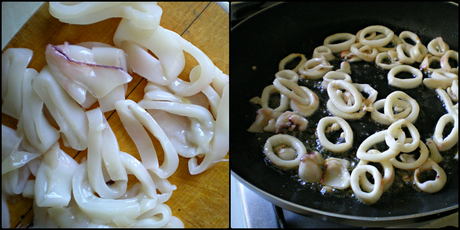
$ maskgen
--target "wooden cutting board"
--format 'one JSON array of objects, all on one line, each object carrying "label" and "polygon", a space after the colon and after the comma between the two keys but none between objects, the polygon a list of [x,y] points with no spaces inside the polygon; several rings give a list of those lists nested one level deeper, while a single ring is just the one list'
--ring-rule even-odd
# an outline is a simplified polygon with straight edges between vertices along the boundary
[{"label": "wooden cutting board", "polygon": [[[229,227],[229,162],[220,162],[212,168],[198,175],[190,175],[187,164],[188,159],[180,157],[178,170],[168,179],[171,183],[176,185],[177,189],[166,203],[171,208],[173,215],[181,219],[186,227],[200,228],[205,227]],[[199,2],[169,2],[157,4],[162,8],[163,12],[160,24],[164,28],[174,31],[199,48],[208,55],[215,65],[225,73],[229,73],[229,15],[215,3]],[[60,45],[66,41],[72,44],[89,41],[96,41],[113,45],[113,36],[121,19],[117,18],[109,19],[90,25],[73,25],[62,23],[50,15],[48,10],[49,4],[45,3],[37,11],[24,25],[5,48],[2,52],[9,48],[28,48],[34,51],[34,55],[28,67],[40,71],[46,63],[44,52],[47,44]],[[29,225],[33,220],[32,200],[20,197],[8,201],[11,223],[11,227],[24,227]],[[110,112],[104,113],[119,142],[120,150],[131,154],[140,160],[136,147],[123,127],[116,112]],[[137,102],[142,99],[147,81],[134,73],[133,80],[128,84],[127,98]],[[188,73],[198,62],[190,55],[185,52],[186,66],[179,78],[188,79]],[[61,137],[60,142],[61,148],[78,162],[87,154],[86,150],[80,152],[73,149],[64,147]],[[2,124],[15,129],[18,121],[2,113]],[[160,161],[162,162],[162,150],[159,142],[152,138],[158,152]],[[137,180],[133,177],[129,177],[131,186]],[[97,103],[88,109],[97,108]]]}]

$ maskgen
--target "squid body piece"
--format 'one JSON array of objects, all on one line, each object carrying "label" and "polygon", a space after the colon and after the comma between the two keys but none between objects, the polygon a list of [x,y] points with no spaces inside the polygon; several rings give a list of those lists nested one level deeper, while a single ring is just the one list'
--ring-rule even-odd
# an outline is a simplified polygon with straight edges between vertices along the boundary
[{"label": "squid body piece", "polygon": [[33,69],[27,69],[23,81],[23,93],[22,91],[23,107],[22,112],[19,119],[18,130],[23,131],[30,144],[42,154],[46,152],[59,138],[59,133],[48,121],[45,117],[43,110],[44,103],[33,89],[33,81],[36,77],[38,73]]},{"label": "squid body piece", "polygon": [[126,62],[124,52],[120,49],[108,47],[94,47],[91,50],[84,47],[66,44],[59,46],[47,45],[45,54],[48,65],[53,75],[59,83],[69,94],[76,101],[80,104],[83,104],[87,98],[86,93],[88,91],[96,98],[102,98],[108,94],[117,87],[122,85],[131,81],[132,77],[126,72]]},{"label": "squid body piece", "polygon": [[[172,175],[177,169],[179,161],[177,153],[174,147],[162,129],[147,111],[132,100],[123,100],[115,103],[115,107],[124,127],[134,142],[141,156],[143,164],[149,169],[156,173],[160,178],[165,179]],[[163,164],[160,167],[158,160],[157,154],[150,138],[144,128],[144,126],[158,139],[161,144],[165,155]]]},{"label": "squid body piece", "polygon": [[72,181],[71,179],[78,165],[76,161],[59,148],[59,143],[55,143],[45,154],[42,162],[38,170],[34,188],[35,200],[37,206],[42,207],[62,206],[66,206],[69,204],[71,197]]},{"label": "squid body piece", "polygon": [[2,100],[3,98],[2,112],[18,120],[22,110],[22,85],[23,79],[26,73],[26,69],[33,55],[33,51],[29,49],[21,48],[10,48],[5,51],[2,55]]},{"label": "squid body piece", "polygon": [[[122,42],[125,41],[134,42],[140,46],[149,50],[157,56],[161,64],[164,71],[164,75],[169,83],[171,81],[177,78],[184,68],[185,64],[185,58],[181,46],[172,35],[165,29],[160,26],[154,30],[142,29],[138,27],[130,20],[123,18],[120,23],[114,35],[114,44],[118,47],[122,48]],[[128,49],[128,53],[133,51]],[[128,65],[132,66],[129,62]]]},{"label": "squid body piece", "polygon": [[52,16],[59,19],[62,22],[73,24],[90,24],[110,18],[122,17],[128,19],[133,22],[134,25],[142,29],[156,29],[159,25],[162,13],[162,9],[155,3],[141,2],[143,3],[131,2],[118,3],[110,2],[100,2],[92,3],[88,2],[78,3],[52,2],[50,4],[49,11]]},{"label": "squid body piece", "polygon": [[342,190],[347,189],[350,185],[350,174],[347,168],[350,166],[350,162],[344,159],[330,157],[325,160],[326,169],[321,180],[321,184]]},{"label": "squid body piece", "polygon": [[[127,184],[127,174],[120,157],[120,153],[118,143],[116,138],[105,118],[100,108],[98,108],[85,112],[89,123],[88,144],[88,168],[89,182],[93,190],[102,198],[117,198],[121,196],[126,192]],[[110,178],[104,178],[103,167],[107,172]],[[105,182],[109,180],[115,181],[113,185],[109,186]]]},{"label": "squid body piece", "polygon": [[42,101],[44,102],[50,113],[58,125],[64,141],[64,145],[69,146],[77,150],[83,150],[87,148],[88,121],[83,110],[65,91],[57,82],[50,73],[48,66],[45,66],[35,79],[33,83],[33,88]]}]

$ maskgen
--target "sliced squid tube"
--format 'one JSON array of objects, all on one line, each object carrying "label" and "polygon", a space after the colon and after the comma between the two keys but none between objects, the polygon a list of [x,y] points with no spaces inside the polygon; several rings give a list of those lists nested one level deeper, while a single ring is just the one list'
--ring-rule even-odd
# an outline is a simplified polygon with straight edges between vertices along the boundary
[{"label": "sliced squid tube", "polygon": [[[115,107],[124,127],[134,142],[141,156],[143,164],[145,164],[147,169],[149,169],[156,173],[159,177],[164,179],[169,177],[176,171],[179,162],[177,152],[164,132],[155,120],[140,106],[132,100],[125,100],[116,102]],[[163,164],[160,167],[158,160],[157,154],[150,138],[144,128],[144,126],[158,139],[161,144],[165,155]]]},{"label": "sliced squid tube", "polygon": [[171,81],[177,78],[184,68],[185,66],[185,57],[181,46],[172,35],[165,29],[160,26],[154,30],[147,30],[136,27],[132,21],[127,19],[123,18],[120,23],[114,35],[114,44],[118,47],[122,47],[122,42],[127,41],[134,42],[147,49],[157,56],[162,66],[167,81]]},{"label": "sliced squid tube", "polygon": [[223,94],[221,100],[218,110],[218,115],[216,119],[214,132],[214,136],[211,142],[211,148],[210,152],[206,153],[202,162],[198,166],[196,157],[191,158],[188,163],[190,174],[195,175],[201,173],[213,166],[219,162],[223,161],[223,159],[229,151],[229,91],[229,83],[224,87]]},{"label": "sliced squid tube", "polygon": [[8,171],[7,173],[3,174],[2,175],[2,194],[9,195],[17,195],[22,193],[27,182],[27,180],[30,174],[30,171],[28,167],[21,167],[14,170]]},{"label": "sliced squid tube", "polygon": [[168,85],[172,82],[165,76],[161,62],[151,55],[145,48],[140,46],[134,42],[130,41],[124,41],[121,43],[121,47],[125,52],[127,56],[127,61],[129,65],[129,69],[150,81],[155,83],[159,85]]},{"label": "sliced squid tube", "polygon": [[40,207],[65,206],[69,204],[71,197],[72,181],[71,179],[78,165],[76,161],[63,151],[60,149],[58,141],[45,153],[42,162],[38,170],[34,189],[35,199],[35,203]]},{"label": "sliced squid tube", "polygon": [[65,145],[73,148],[77,150],[83,150],[87,148],[88,121],[83,110],[65,91],[52,76],[48,67],[49,66],[45,66],[33,82],[33,87],[36,93],[45,104],[53,118],[54,118],[60,129]]},{"label": "sliced squid tube", "polygon": [[[130,82],[132,78],[122,67],[105,65],[94,62],[88,62],[75,60],[70,54],[66,45],[62,46],[54,46],[48,43],[45,54],[47,62],[52,74],[66,91],[70,91],[69,93],[79,104],[83,103],[86,97],[84,90],[87,90],[97,98],[105,96],[117,86]],[[78,86],[78,92],[71,90],[73,86]],[[99,48],[102,49],[118,49],[116,48]]]},{"label": "sliced squid tube", "polygon": [[104,2],[91,3],[87,2],[81,3],[69,3],[51,2],[49,10],[50,14],[61,21],[66,23],[83,25],[90,24],[110,18],[122,17],[131,20],[138,27],[144,29],[156,29],[159,25],[162,13],[162,9],[155,3],[134,3],[130,2],[120,3]]},{"label": "sliced squid tube", "polygon": [[[85,112],[89,122],[88,142],[88,168],[89,182],[93,190],[102,198],[117,198],[122,196],[126,191],[128,178],[120,157],[120,153],[117,140],[100,109],[98,108]],[[104,167],[109,175],[109,178],[105,178],[103,173]],[[114,182],[114,184],[109,186],[105,183],[110,180]]]},{"label": "sliced squid tube", "polygon": [[2,100],[3,98],[2,112],[18,120],[22,110],[22,84],[26,69],[33,55],[33,51],[29,49],[21,48],[11,48],[2,53]]},{"label": "sliced squid tube", "polygon": [[39,153],[45,153],[60,137],[58,132],[48,121],[45,117],[43,111],[43,107],[44,103],[33,89],[32,84],[38,73],[33,69],[27,69],[23,81],[23,90],[22,94],[23,102],[23,111],[20,116],[19,119],[22,127],[21,130],[24,130],[24,133],[28,140],[34,148],[38,150]]}]

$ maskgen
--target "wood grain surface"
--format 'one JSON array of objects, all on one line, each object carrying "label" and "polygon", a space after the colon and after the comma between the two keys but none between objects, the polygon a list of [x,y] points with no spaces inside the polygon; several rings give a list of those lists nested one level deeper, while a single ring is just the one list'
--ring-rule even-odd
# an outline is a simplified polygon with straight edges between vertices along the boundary
[{"label": "wood grain surface", "polygon": [[[181,219],[187,228],[214,227],[229,228],[229,161],[221,162],[212,168],[198,175],[190,175],[187,164],[188,159],[181,157],[177,171],[168,179],[171,183],[176,185],[177,189],[166,203],[171,208],[173,215]],[[174,31],[199,48],[208,55],[215,65],[225,73],[229,74],[229,15],[215,3],[203,2],[169,2],[157,4],[162,8],[163,12],[160,24],[164,28]],[[40,71],[46,63],[44,52],[47,44],[60,45],[66,41],[72,44],[89,41],[101,42],[113,45],[113,36],[121,19],[117,18],[109,19],[90,25],[74,25],[62,23],[50,15],[48,9],[49,5],[45,2],[18,32],[2,52],[9,48],[28,48],[34,51],[34,55],[28,67]],[[27,199],[19,196],[8,200],[11,223],[11,227],[28,227],[33,221],[32,199]],[[128,152],[140,160],[139,154],[134,143],[125,130],[116,112],[112,111],[104,113],[117,138],[121,151]],[[133,79],[128,85],[127,98],[137,102],[142,100],[147,80],[133,73]],[[185,52],[186,66],[179,77],[187,81],[189,72],[198,62],[190,55]],[[80,163],[82,158],[86,157],[87,151],[80,151],[64,147],[61,137],[59,141],[62,149]],[[2,124],[15,129],[18,121],[2,113]],[[151,135],[161,163],[163,151],[159,142]],[[129,176],[129,185],[134,184],[138,179]],[[98,107],[97,101],[89,110]]]}]

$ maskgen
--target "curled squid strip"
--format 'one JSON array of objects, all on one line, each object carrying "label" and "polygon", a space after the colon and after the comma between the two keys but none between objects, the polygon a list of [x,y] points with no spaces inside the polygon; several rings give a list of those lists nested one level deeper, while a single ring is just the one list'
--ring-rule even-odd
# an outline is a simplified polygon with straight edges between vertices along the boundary
[{"label": "curled squid strip", "polygon": [[428,52],[433,55],[437,57],[442,57],[450,48],[448,44],[443,41],[442,37],[437,37],[429,42],[427,46]]},{"label": "curled squid strip", "polygon": [[410,52],[411,46],[407,44],[399,44],[396,49],[397,50],[398,58],[401,63],[407,64],[409,65],[414,63],[416,61],[411,58],[411,54]]},{"label": "curled squid strip", "polygon": [[430,65],[434,62],[439,62],[440,64],[440,59],[442,58],[433,55],[431,54],[427,54],[423,60],[420,65],[420,69],[425,71],[427,72],[431,72],[431,73],[435,70],[440,70],[441,68],[439,64],[439,68],[431,68]]},{"label": "curled squid strip", "polygon": [[[439,151],[445,151],[451,149],[454,145],[458,143],[458,115],[453,114],[451,113],[447,113],[440,117],[435,127],[434,133],[433,135],[433,139]],[[443,130],[444,130],[447,123],[450,123],[448,122],[453,123],[453,127],[451,131],[447,137],[443,137]]]},{"label": "curled squid strip", "polygon": [[452,102],[452,101],[447,92],[440,88],[437,88],[435,91],[439,96],[445,107],[448,113],[456,115],[458,115],[458,102],[455,107]]},{"label": "curled squid strip", "polygon": [[319,105],[319,99],[317,95],[312,91],[308,88],[304,86],[300,86],[300,87],[308,96],[308,97],[310,104],[308,105],[304,105],[294,100],[290,100],[290,106],[293,111],[305,117],[311,116],[317,109]]},{"label": "curled squid strip", "polygon": [[18,120],[22,111],[22,95],[23,79],[26,73],[27,67],[33,55],[33,51],[29,49],[21,48],[11,48],[2,53],[2,100],[3,98],[2,112]]},{"label": "curled squid strip", "polygon": [[307,61],[303,64],[300,66],[299,70],[298,70],[301,75],[299,76],[302,78],[314,79],[318,79],[324,76],[325,74],[333,69],[333,67],[330,63],[326,61],[326,60],[323,55],[321,58],[313,58]]},{"label": "curled squid strip", "polygon": [[155,3],[133,3],[129,2],[119,3],[104,3],[100,2],[94,3],[85,2],[81,3],[69,3],[51,2],[50,5],[49,11],[52,16],[59,19],[62,22],[73,24],[90,24],[110,18],[121,17],[131,20],[138,27],[144,29],[154,29],[159,26],[162,13],[162,9]]},{"label": "curled squid strip", "polygon": [[[120,153],[117,140],[114,134],[102,113],[101,108],[97,108],[86,112],[89,124],[88,139],[88,144],[87,163],[88,167],[87,169],[89,182],[93,190],[102,198],[117,198],[123,195],[126,191],[128,178],[124,167],[120,158]],[[105,183],[110,180],[113,181],[113,185],[109,186]],[[109,177],[105,179],[103,171],[105,169]]]},{"label": "curled squid strip", "polygon": [[321,183],[323,186],[327,186],[338,189],[342,190],[346,189],[350,187],[350,174],[348,170],[350,166],[350,162],[348,160],[337,158],[330,157],[325,160],[325,164],[326,168],[324,173],[321,179]]},{"label": "curled squid strip", "polygon": [[[382,47],[388,44],[392,39],[394,35],[393,31],[388,28],[384,26],[378,25],[374,25],[376,26],[369,26],[363,29],[359,35],[359,41],[364,45],[366,45],[370,47]],[[378,32],[386,35],[385,36],[385,37],[378,39],[372,38],[374,39],[369,39],[365,36],[370,33],[374,33],[372,32]]]},{"label": "curled squid strip", "polygon": [[[458,52],[453,50],[448,50],[441,58],[441,68],[446,71],[449,72],[453,73],[458,75]],[[457,67],[451,67],[449,63],[449,59],[454,59],[457,63]]]},{"label": "curled squid strip", "polygon": [[[359,159],[367,161],[375,162],[379,162],[386,161],[398,155],[399,151],[394,149],[390,148],[383,152],[379,152],[381,151],[374,149],[368,150],[373,146],[381,142],[385,141],[385,136],[388,130],[384,130],[375,133],[370,136],[364,140],[358,148],[356,155]],[[401,142],[405,140],[404,132],[400,132],[399,135],[398,141]]]},{"label": "curled squid strip", "polygon": [[[271,120],[274,119],[276,120],[282,113],[277,111],[272,110],[274,109],[260,108],[262,109],[257,110],[257,113],[255,121],[252,124],[247,130],[249,132],[260,132],[264,131]],[[275,127],[271,127],[267,129],[273,131]]]},{"label": "curled squid strip", "polygon": [[281,60],[279,64],[279,70],[284,70],[287,63],[288,63],[298,57],[302,58],[301,59],[297,66],[293,69],[292,70],[296,72],[297,72],[301,65],[302,66],[307,60],[305,56],[305,55],[297,53],[292,53],[294,54],[290,54]]},{"label": "curled squid strip", "polygon": [[[395,167],[401,169],[408,170],[412,170],[420,166],[425,162],[426,162],[429,156],[429,151],[425,144],[424,145],[423,141],[419,141],[419,143],[418,147],[420,150],[420,155],[418,159],[414,161],[410,161],[402,162],[397,160],[396,157],[391,158],[390,161],[393,165]],[[405,141],[407,143],[413,142],[413,138],[406,138]]]},{"label": "curled squid strip", "polygon": [[[172,33],[170,33],[165,29],[160,26],[154,30],[147,30],[139,28],[130,20],[123,18],[120,23],[114,35],[114,44],[118,47],[122,47],[122,42],[125,41],[133,42],[149,50],[157,56],[162,66],[166,80],[166,82],[171,82],[178,77],[184,68],[185,64],[185,59],[181,44],[177,42]],[[128,65],[132,65],[129,62]]]},{"label": "curled squid strip", "polygon": [[[324,148],[329,150],[333,152],[344,152],[351,148],[351,147],[353,143],[353,132],[350,126],[343,118],[337,117],[325,117],[321,119],[320,120],[317,127],[317,132],[318,138],[321,144]],[[345,135],[345,143],[334,144],[329,141],[326,137],[325,133],[326,131],[326,127],[331,124],[335,124],[336,122],[342,129]]]},{"label": "curled squid strip", "polygon": [[298,83],[297,82],[299,78],[298,73],[292,70],[279,70],[275,75],[275,77],[280,78],[284,78],[292,81],[296,83]]},{"label": "curled squid strip", "polygon": [[[145,110],[132,100],[117,101],[115,105],[116,110],[125,129],[135,144],[142,159],[142,163],[146,166],[147,169],[151,170],[161,178],[165,179],[172,175],[176,171],[179,162],[177,152],[164,132],[155,120]],[[163,164],[160,167],[158,160],[157,154],[150,138],[144,128],[144,126],[158,139],[162,146],[165,155]]]},{"label": "curled squid strip", "polygon": [[329,112],[335,116],[340,117],[344,119],[351,119],[353,120],[360,119],[366,114],[366,110],[362,109],[359,110],[359,111],[351,113],[347,113],[342,111],[334,105],[334,104],[330,98],[327,103],[327,108]]},{"label": "curled squid strip", "polygon": [[439,88],[446,89],[452,86],[453,82],[458,79],[458,75],[453,73],[447,72],[441,69],[438,69],[433,71],[430,78],[426,78],[423,80],[423,84],[428,87],[431,88],[435,89]]},{"label": "curled squid strip", "polygon": [[[351,46],[355,43],[356,39],[356,36],[352,34],[348,33],[336,33],[325,38],[325,39],[322,45],[328,47],[332,53],[338,53],[347,50],[349,50]],[[345,41],[337,44],[331,44],[335,41],[339,41],[337,40],[343,40]]]},{"label": "curled squid strip", "polygon": [[364,45],[360,43],[356,43],[352,45],[351,44],[350,51],[353,53],[364,60],[365,61],[370,62],[374,62],[375,59],[379,52],[377,48],[373,47],[370,47],[366,45]]},{"label": "curled squid strip", "polygon": [[[389,84],[396,87],[404,89],[410,89],[418,87],[422,82],[423,76],[422,72],[419,70],[411,66],[407,65],[400,65],[393,68],[389,71],[387,76]],[[396,75],[401,72],[410,72],[416,78],[405,79],[401,79],[396,77]]]},{"label": "curled squid strip", "polygon": [[298,103],[307,106],[314,102],[310,101],[309,97],[306,91],[301,88],[298,84],[283,78],[276,78],[273,82],[273,84],[280,93],[283,94],[288,97],[292,101],[293,100]]},{"label": "curled squid strip", "polygon": [[61,133],[64,141],[64,145],[69,146],[77,150],[83,150],[87,148],[88,122],[83,110],[65,91],[58,83],[51,74],[48,66],[45,66],[35,79],[33,83],[33,88],[37,94],[44,103],[52,116],[60,128],[59,132]]},{"label": "curled squid strip", "polygon": [[27,69],[23,80],[22,95],[22,112],[19,118],[18,129],[20,132],[24,130],[25,137],[27,138],[31,145],[41,153],[45,153],[59,138],[60,136],[58,132],[48,121],[45,117],[43,111],[44,103],[33,89],[33,81],[36,77],[38,73],[33,69]]},{"label": "curled squid strip", "polygon": [[421,43],[418,43],[410,49],[410,54],[412,59],[416,62],[422,62],[422,61],[427,54],[428,52],[426,47],[420,42]]},{"label": "curled squid strip", "polygon": [[433,161],[437,163],[441,162],[443,159],[443,158],[438,149],[435,143],[432,138],[428,138],[427,140],[426,138],[426,144],[428,148],[430,153],[429,158]]},{"label": "curled squid strip", "polygon": [[[395,122],[389,126],[386,133],[385,134],[385,141],[390,148],[391,149],[393,149],[397,151],[408,152],[414,151],[419,145],[420,139],[420,134],[417,129],[412,123],[407,120],[403,119],[402,119]],[[405,143],[401,141],[396,141],[395,138],[401,134],[398,133],[403,132],[402,127],[404,126],[408,128],[411,135],[413,141],[409,143]]]},{"label": "curled squid strip", "polygon": [[365,99],[361,101],[364,105],[364,106],[363,110],[368,111],[372,111],[374,110],[373,105],[377,97],[378,93],[377,91],[368,84],[360,84],[356,83],[352,85],[360,92],[364,92],[367,93],[368,97],[366,98],[362,97]]},{"label": "curled squid strip", "polygon": [[[416,185],[421,191],[429,193],[434,193],[439,191],[443,188],[447,181],[447,176],[444,170],[436,163],[433,161],[429,160],[426,162],[414,171],[414,180]],[[424,171],[432,169],[437,173],[435,180],[428,180],[422,183],[419,180],[419,174]]]},{"label": "curled squid strip", "polygon": [[[387,96],[385,100],[384,109],[384,113],[388,120],[392,122],[392,123],[402,119],[408,120],[408,121],[414,123],[417,118],[419,114],[420,109],[419,105],[416,100],[412,98],[404,92],[402,91],[394,91]],[[397,101],[401,99],[404,101],[409,103],[411,107],[410,114],[409,114],[405,117],[403,117],[399,115],[394,113],[394,105],[396,105]]]},{"label": "curled squid strip", "polygon": [[43,160],[38,170],[35,182],[34,195],[35,193],[35,203],[40,207],[65,206],[69,204],[71,197],[72,181],[71,179],[78,166],[78,163],[66,153],[60,149],[58,141],[43,155]]},{"label": "curled squid strip", "polygon": [[[384,171],[382,179],[383,190],[384,192],[388,190],[393,183],[395,178],[395,175],[394,168],[390,161],[382,161],[378,162],[380,163]],[[374,184],[370,183],[367,177],[361,177],[360,180],[360,184],[363,189],[367,192],[371,192],[374,188]],[[370,162],[364,160],[360,160],[358,164],[358,166],[362,165],[366,165]]]},{"label": "curled squid strip", "polygon": [[[264,146],[264,153],[271,163],[280,168],[285,169],[293,169],[298,167],[300,163],[300,160],[305,153],[306,155],[306,149],[302,142],[296,138],[292,136],[284,134],[278,134],[268,138]],[[289,146],[295,149],[296,155],[294,159],[286,160],[280,158],[274,151],[274,147],[278,146],[281,145],[284,147]]]},{"label": "curled squid strip", "polygon": [[317,182],[321,180],[323,173],[321,167],[324,163],[324,159],[320,153],[316,151],[315,151],[311,153],[307,153],[300,158],[300,162],[299,166],[298,171],[299,178],[306,182]]},{"label": "curled squid strip", "polygon": [[[358,199],[367,204],[373,204],[377,202],[380,198],[383,193],[382,177],[380,173],[377,168],[371,165],[360,165],[355,168],[351,173],[350,185],[354,193]],[[373,175],[374,183],[373,190],[369,192],[362,191],[360,184],[360,178],[365,177],[366,171]]]},{"label": "curled squid strip", "polygon": [[196,157],[191,158],[188,163],[190,173],[194,175],[198,174],[208,169],[218,163],[221,162],[229,150],[229,106],[229,83],[224,87],[221,102],[218,109],[218,115],[215,122],[214,136],[211,142],[211,151],[205,154],[203,161],[198,165]]},{"label": "curled squid strip", "polygon": [[181,152],[177,152],[182,156],[187,157],[193,157],[197,155],[202,154],[209,151],[211,141],[213,137],[214,133],[215,121],[212,115],[209,110],[201,106],[192,104],[175,102],[163,101],[143,100],[139,102],[139,106],[145,109],[150,110],[159,110],[163,111],[188,118],[190,125],[184,137],[190,142],[192,146],[196,146],[194,153],[191,155],[186,155]]}]

